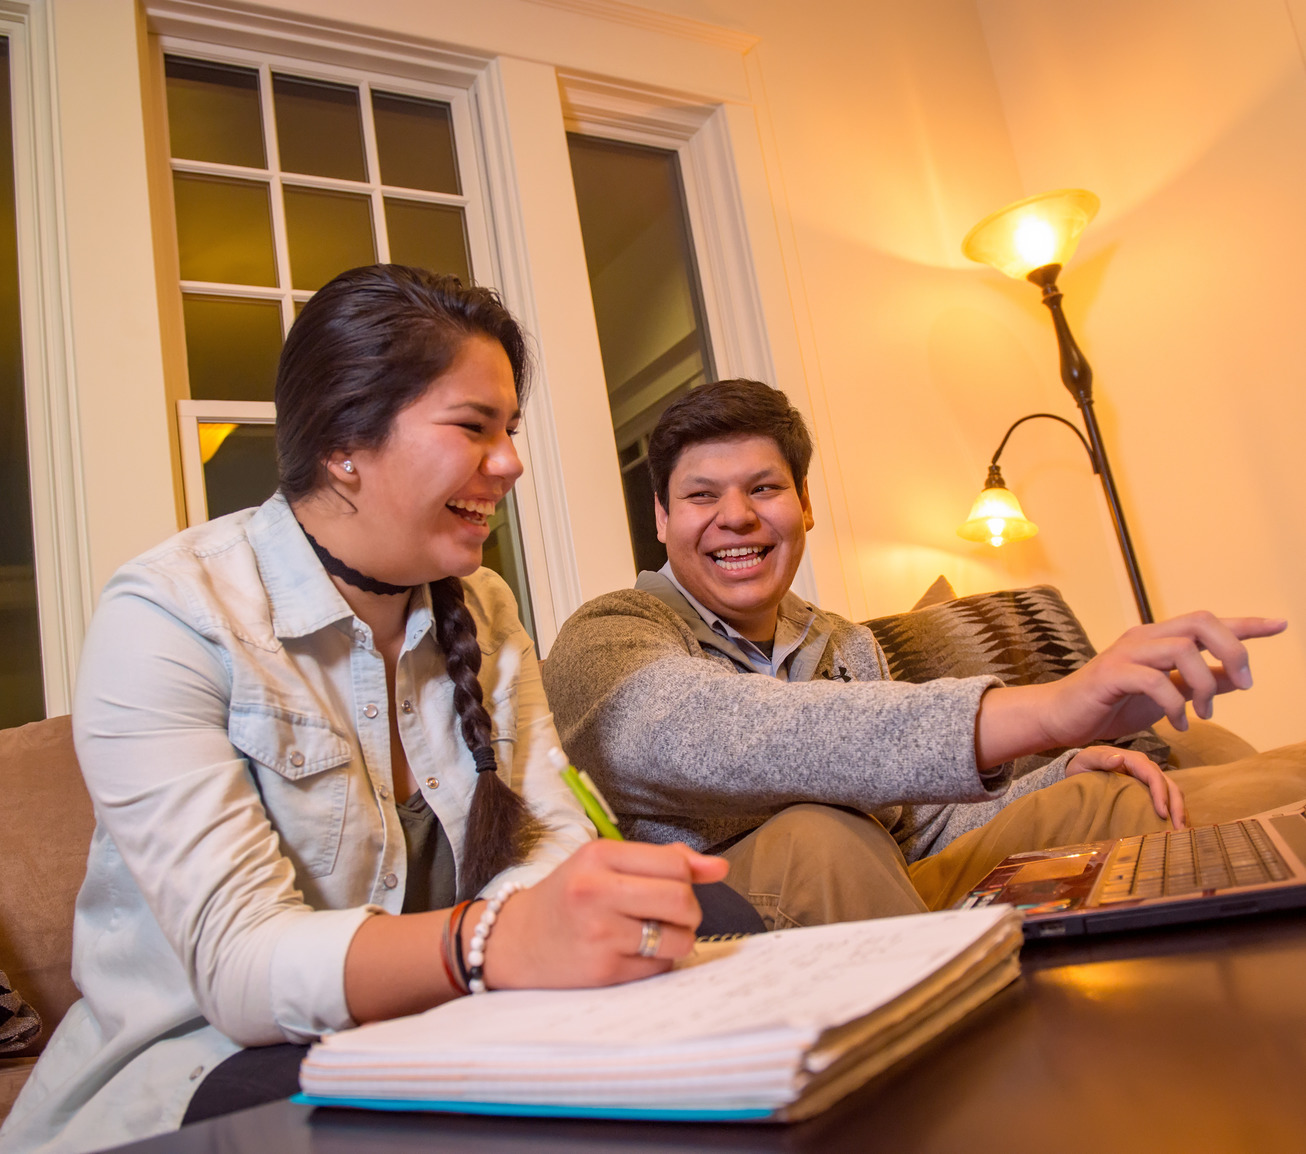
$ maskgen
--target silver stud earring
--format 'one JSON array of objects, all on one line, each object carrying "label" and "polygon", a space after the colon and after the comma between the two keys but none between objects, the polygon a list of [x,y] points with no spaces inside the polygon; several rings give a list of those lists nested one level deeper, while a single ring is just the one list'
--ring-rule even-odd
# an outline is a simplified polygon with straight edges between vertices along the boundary
[{"label": "silver stud earring", "polygon": [[342,467],[345,472],[349,474],[354,474],[356,470],[352,460],[347,459],[342,463]]}]

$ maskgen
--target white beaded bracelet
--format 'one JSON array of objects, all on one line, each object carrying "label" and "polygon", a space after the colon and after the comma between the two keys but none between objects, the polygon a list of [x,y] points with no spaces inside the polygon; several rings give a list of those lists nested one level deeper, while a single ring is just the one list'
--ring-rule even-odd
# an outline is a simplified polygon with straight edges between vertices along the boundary
[{"label": "white beaded bracelet", "polygon": [[475,927],[467,955],[468,971],[468,986],[472,994],[486,993],[487,988],[484,978],[484,968],[486,944],[500,912],[510,897],[525,887],[518,882],[507,882],[494,896],[490,898]]}]

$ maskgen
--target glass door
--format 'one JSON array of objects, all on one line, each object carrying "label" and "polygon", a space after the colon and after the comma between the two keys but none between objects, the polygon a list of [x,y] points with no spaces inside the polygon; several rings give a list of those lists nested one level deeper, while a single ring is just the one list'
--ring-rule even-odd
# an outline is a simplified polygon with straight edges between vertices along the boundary
[{"label": "glass door", "polygon": [[0,496],[0,640],[0,727],[10,727],[45,718],[45,706],[36,587],[19,294],[17,210],[14,179],[13,108],[8,38],[0,36]]},{"label": "glass door", "polygon": [[714,372],[686,208],[679,156],[674,151],[572,133],[568,137],[571,165],[632,543],[637,569],[657,570],[666,562],[666,552],[656,535],[652,487],[647,466],[647,439],[664,409],[691,388],[713,378]]}]

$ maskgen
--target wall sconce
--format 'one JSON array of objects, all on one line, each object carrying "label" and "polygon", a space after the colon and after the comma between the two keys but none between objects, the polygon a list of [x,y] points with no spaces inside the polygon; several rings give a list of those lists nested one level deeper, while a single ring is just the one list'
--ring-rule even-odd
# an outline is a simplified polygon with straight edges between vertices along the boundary
[{"label": "wall sconce", "polygon": [[992,460],[985,488],[958,534],[972,540],[986,540],[996,545],[1033,536],[1038,528],[1025,518],[1019,504],[1006,488],[996,463],[1013,429],[1032,417],[1051,417],[1073,428],[1084,443],[1103,488],[1141,620],[1148,624],[1153,618],[1093,407],[1091,367],[1076,343],[1061,308],[1062,294],[1055,280],[1075,250],[1083,230],[1096,214],[1100,203],[1096,195],[1085,190],[1067,189],[1040,194],[1010,205],[980,221],[964,238],[961,251],[971,260],[989,264],[1015,279],[1026,279],[1042,289],[1042,302],[1050,311],[1059,347],[1061,379],[1080,409],[1088,439],[1071,423],[1051,414],[1033,414],[1012,424]]}]

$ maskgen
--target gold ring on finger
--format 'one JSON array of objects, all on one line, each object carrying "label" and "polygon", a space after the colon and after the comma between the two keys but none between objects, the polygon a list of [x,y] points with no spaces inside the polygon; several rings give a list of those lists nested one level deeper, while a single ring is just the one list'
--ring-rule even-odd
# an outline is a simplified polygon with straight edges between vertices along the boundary
[{"label": "gold ring on finger", "polygon": [[661,923],[652,919],[645,919],[642,924],[640,941],[637,950],[638,956],[645,958],[654,958],[657,954],[663,932]]}]

